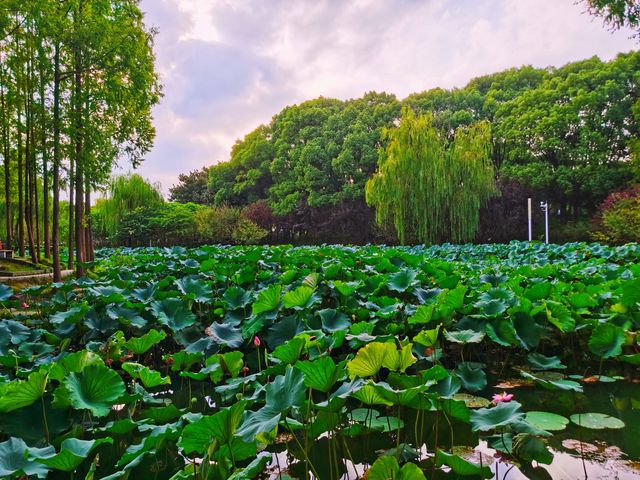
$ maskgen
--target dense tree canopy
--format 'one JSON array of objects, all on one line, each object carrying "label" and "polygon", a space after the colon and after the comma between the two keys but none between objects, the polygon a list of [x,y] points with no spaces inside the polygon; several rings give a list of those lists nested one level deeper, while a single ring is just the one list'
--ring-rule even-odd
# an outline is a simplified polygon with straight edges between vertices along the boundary
[{"label": "dense tree canopy", "polygon": [[611,190],[622,187],[632,179],[633,171],[631,159],[638,147],[640,112],[640,52],[630,52],[605,63],[596,57],[555,68],[519,67],[473,79],[465,86],[449,90],[438,88],[414,94],[401,101],[389,94],[370,92],[361,98],[344,101],[320,98],[289,107],[274,116],[271,122],[254,130],[233,147],[230,160],[210,167],[208,187],[211,203],[244,206],[259,201],[267,202],[275,216],[276,240],[292,240],[296,235],[309,241],[373,241],[381,238],[372,223],[373,213],[364,201],[365,183],[376,171],[380,151],[384,151],[390,139],[381,132],[398,124],[403,106],[421,114],[431,114],[433,126],[451,141],[457,129],[485,120],[491,124],[491,157],[501,185],[508,189],[509,203],[525,209],[526,199],[517,195],[531,195],[537,200],[549,200],[565,219],[588,218]]}]

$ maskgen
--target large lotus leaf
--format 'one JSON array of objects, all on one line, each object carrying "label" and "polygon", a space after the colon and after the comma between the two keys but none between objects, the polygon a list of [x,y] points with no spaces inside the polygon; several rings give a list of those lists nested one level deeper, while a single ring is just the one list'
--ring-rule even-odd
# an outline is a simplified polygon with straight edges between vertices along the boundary
[{"label": "large lotus leaf", "polygon": [[486,327],[487,336],[496,343],[502,346],[508,347],[514,345],[518,342],[516,330],[511,320],[503,318],[487,322]]},{"label": "large lotus leaf", "polygon": [[515,401],[503,402],[491,408],[484,408],[472,411],[471,416],[471,424],[474,431],[490,431],[502,427],[512,425],[524,420],[524,414],[521,410],[521,404]]},{"label": "large lotus leaf", "polygon": [[533,301],[546,299],[549,295],[552,288],[552,284],[547,282],[539,282],[541,283],[536,283],[531,286],[524,291],[524,296],[528,299]]},{"label": "large lotus leaf", "polygon": [[476,392],[484,389],[487,384],[487,378],[485,372],[480,368],[474,367],[469,361],[464,363],[460,363],[456,368],[456,374],[460,379],[464,388],[469,391]]},{"label": "large lotus leaf", "polygon": [[32,404],[43,396],[49,379],[49,373],[45,369],[31,373],[26,381],[16,381],[0,384],[0,412],[6,413]]},{"label": "large lotus leaf", "polygon": [[417,362],[416,358],[412,353],[413,344],[409,343],[398,350],[395,348],[389,348],[387,354],[383,359],[382,366],[390,370],[395,371],[403,372],[410,366]]},{"label": "large lotus leaf", "polygon": [[232,351],[230,352],[226,352],[220,356],[222,365],[223,365],[225,371],[230,374],[233,379],[238,376],[244,366],[244,359],[243,361],[244,354],[240,351]]},{"label": "large lotus leaf", "polygon": [[292,365],[299,359],[306,345],[305,339],[300,337],[296,337],[279,346],[273,351],[272,356],[280,360],[281,363],[287,365]]},{"label": "large lotus leaf", "polygon": [[596,326],[592,332],[588,344],[589,349],[593,354],[603,358],[609,358],[619,356],[622,352],[622,347],[625,342],[625,331],[621,328],[611,323],[603,323]]},{"label": "large lotus leaf", "polygon": [[527,356],[527,360],[532,369],[537,370],[565,369],[567,367],[562,364],[560,357],[554,356],[548,357],[536,352],[532,352]]},{"label": "large lotus leaf", "polygon": [[502,314],[507,310],[508,306],[506,302],[500,299],[492,299],[488,300],[485,300],[474,303],[474,307],[478,310],[478,314],[484,317],[494,317],[498,316]]},{"label": "large lotus leaf", "polygon": [[451,331],[445,330],[444,333],[445,337],[448,341],[460,344],[479,343],[483,340],[485,336],[485,332],[479,332],[472,330],[467,330]]},{"label": "large lotus leaf", "polygon": [[143,287],[137,288],[132,291],[132,297],[141,302],[145,304],[150,302],[153,298],[158,288],[158,284],[151,283]]},{"label": "large lotus leaf", "polygon": [[237,434],[244,442],[250,443],[255,441],[256,436],[262,433],[272,432],[278,425],[282,416],[282,413],[276,409],[268,405],[264,405],[266,406],[255,412],[250,412],[245,418],[243,422],[238,429]]},{"label": "large lotus leaf", "polygon": [[625,427],[625,423],[617,418],[601,413],[592,413],[577,414],[571,415],[570,420],[575,424],[585,428],[598,430],[601,429],[620,429]]},{"label": "large lotus leaf", "polygon": [[636,279],[626,281],[622,285],[620,289],[621,295],[621,304],[629,308],[636,307],[639,302],[640,304],[640,279],[636,278]]},{"label": "large lotus leaf", "polygon": [[151,309],[157,320],[161,324],[168,327],[174,332],[179,331],[189,326],[193,325],[196,321],[196,317],[186,306],[182,299],[176,298],[168,298],[161,301],[155,301],[151,303]]},{"label": "large lotus leaf", "polygon": [[241,346],[243,341],[243,338],[240,330],[228,324],[221,324],[214,321],[209,328],[211,337],[219,344],[225,345],[230,348],[237,348]]},{"label": "large lotus leaf", "polygon": [[[411,387],[396,389],[392,387],[387,382],[380,382],[373,385],[380,394],[391,402],[396,405],[404,405],[413,406],[421,402],[415,402],[420,393],[426,390],[430,385],[429,383]],[[423,402],[424,406],[428,402]]]},{"label": "large lotus leaf", "polygon": [[481,282],[488,283],[492,285],[493,287],[497,287],[501,283],[505,283],[509,279],[508,275],[504,274],[492,273],[488,273],[480,275],[479,280]]},{"label": "large lotus leaf", "polygon": [[516,312],[514,316],[513,323],[519,343],[527,350],[535,349],[539,345],[544,329],[530,316],[522,312]]},{"label": "large lotus leaf", "polygon": [[325,356],[312,361],[298,361],[295,365],[298,369],[302,371],[304,375],[304,382],[307,387],[326,393],[330,391],[337,380],[340,371],[331,357]]},{"label": "large lotus leaf", "polygon": [[305,285],[301,285],[295,289],[287,292],[283,295],[282,302],[285,308],[292,308],[297,310],[301,310],[310,307],[319,301],[320,297],[316,295],[314,289]]},{"label": "large lotus leaf", "polygon": [[246,401],[239,401],[230,407],[222,410],[211,416],[204,416],[184,428],[178,444],[188,454],[196,452],[203,455],[208,449],[210,444],[215,440],[223,444],[228,444],[232,442],[233,436],[239,427],[246,404]]},{"label": "large lotus leaf", "polygon": [[392,456],[382,456],[376,460],[367,472],[367,476],[368,480],[396,480],[398,476],[400,468],[397,459]]},{"label": "large lotus leaf", "polygon": [[351,325],[351,321],[347,315],[334,309],[325,309],[318,311],[319,317],[320,315],[323,330],[332,333],[336,331],[348,329]]},{"label": "large lotus leaf", "polygon": [[400,292],[404,292],[416,283],[417,272],[413,270],[407,269],[403,269],[394,274],[390,275],[387,285],[389,289]]},{"label": "large lotus leaf", "polygon": [[79,373],[86,367],[90,365],[104,365],[104,362],[101,357],[97,354],[87,350],[81,350],[67,355],[62,358],[51,368],[50,375],[51,378],[60,382],[64,381],[71,372]]},{"label": "large lotus leaf", "polygon": [[111,305],[107,308],[106,312],[109,317],[120,322],[123,326],[133,326],[137,328],[143,328],[147,324],[147,320],[140,316],[140,312],[133,308],[129,308],[119,305]]},{"label": "large lotus leaf", "polygon": [[426,347],[432,347],[436,345],[441,327],[439,324],[435,329],[425,330],[421,330],[417,335],[413,337],[413,341],[417,343]]},{"label": "large lotus leaf", "polygon": [[54,451],[53,447],[49,447],[42,449],[29,448],[22,439],[11,437],[7,441],[0,443],[0,477],[5,478],[11,478],[15,475],[24,475],[29,476],[33,475],[39,478],[46,478],[49,468],[32,460],[29,455],[35,455],[42,454]]},{"label": "large lotus leaf", "polygon": [[181,292],[185,295],[199,303],[210,303],[213,299],[213,294],[211,286],[207,281],[194,275],[195,276],[187,276],[180,279],[176,280],[176,284]]},{"label": "large lotus leaf", "polygon": [[69,324],[73,324],[79,322],[85,315],[90,309],[89,305],[83,303],[73,307],[66,311],[62,311],[54,313],[49,317],[49,321],[54,325]]},{"label": "large lotus leaf", "polygon": [[374,384],[364,384],[359,390],[353,392],[352,396],[357,399],[368,405],[385,405],[390,406],[394,405],[394,402],[390,400],[387,396],[383,394],[381,390]]},{"label": "large lotus leaf", "polygon": [[247,306],[251,302],[251,297],[249,293],[241,287],[237,286],[230,286],[225,292],[222,297],[222,298],[229,310],[235,310],[243,308]]},{"label": "large lotus leaf", "polygon": [[582,392],[583,390],[581,385],[575,381],[562,379],[556,380],[549,379],[543,378],[539,376],[531,374],[525,371],[521,371],[521,376],[529,380],[533,380],[545,388],[552,390],[572,390],[578,392]]},{"label": "large lotus leaf", "polygon": [[458,376],[451,375],[447,375],[446,377],[439,381],[436,385],[432,387],[430,391],[437,393],[440,397],[447,398],[453,397],[461,388],[461,381]]},{"label": "large lotus leaf", "polygon": [[62,441],[59,453],[51,452],[38,456],[34,455],[36,461],[53,469],[68,472],[75,471],[78,466],[85,460],[92,450],[103,444],[107,443],[112,444],[114,440],[109,437],[92,440],[82,440],[74,438],[68,438]]},{"label": "large lotus leaf", "polygon": [[239,470],[236,470],[227,480],[251,480],[258,477],[259,474],[264,470],[266,466],[272,458],[272,454],[268,452],[261,452],[256,456],[254,460],[245,467]]},{"label": "large lotus leaf", "polygon": [[290,408],[300,406],[304,400],[305,394],[304,374],[300,370],[296,369],[291,366],[286,366],[285,375],[276,376],[274,380],[265,387],[266,397],[265,402],[266,406],[284,413]]},{"label": "large lotus leaf", "polygon": [[152,347],[163,340],[166,336],[165,332],[152,329],[142,336],[131,338],[124,343],[125,348],[138,355],[144,354],[146,352]]},{"label": "large lotus leaf", "polygon": [[438,449],[436,456],[436,466],[440,467],[446,464],[457,476],[471,476],[489,479],[493,477],[493,473],[489,467],[476,464],[465,459],[457,455],[448,453]]},{"label": "large lotus leaf", "polygon": [[12,288],[7,285],[3,283],[0,283],[0,302],[3,302],[9,300],[13,294],[13,292]]},{"label": "large lotus leaf", "polygon": [[558,328],[561,332],[566,333],[575,330],[576,323],[569,310],[566,306],[561,303],[556,301],[549,300],[545,302],[546,308],[546,315],[549,322]]},{"label": "large lotus leaf", "polygon": [[268,344],[271,348],[275,348],[296,336],[304,330],[302,322],[295,316],[288,316],[271,326],[267,335],[267,340]]},{"label": "large lotus leaf", "polygon": [[106,416],[109,412],[113,403],[126,392],[124,383],[118,374],[109,368],[101,365],[90,365],[85,368],[79,373],[72,372],[65,380],[63,384],[68,393],[68,398],[72,407],[76,409],[85,409],[90,410],[93,415],[97,417],[101,417]]},{"label": "large lotus leaf", "polygon": [[362,285],[362,283],[357,281],[351,282],[345,282],[337,280],[331,283],[338,292],[345,297],[349,297],[353,295]]},{"label": "large lotus leaf", "polygon": [[535,460],[536,462],[544,464],[550,464],[553,460],[553,455],[547,448],[543,440],[538,437],[528,434],[518,434],[513,439],[513,452],[517,458],[529,463]]},{"label": "large lotus leaf", "polygon": [[416,310],[414,314],[410,316],[407,320],[409,324],[426,324],[430,323],[433,319],[435,310],[435,304],[429,304],[425,305],[420,305]]},{"label": "large lotus leaf", "polygon": [[194,353],[183,350],[170,355],[164,355],[162,359],[171,363],[171,371],[175,372],[184,371],[189,371],[192,366],[197,363],[202,362],[203,358],[203,354],[199,352]]},{"label": "large lotus leaf", "polygon": [[538,411],[527,411],[525,418],[526,421],[536,428],[547,431],[557,431],[564,430],[569,422],[569,419],[560,415],[548,412]]},{"label": "large lotus leaf", "polygon": [[4,334],[7,337],[5,342],[6,346],[10,343],[14,345],[19,345],[28,339],[31,334],[31,330],[26,326],[19,322],[12,320],[6,319],[0,321],[0,328],[1,326],[0,335]]},{"label": "large lotus leaf", "polygon": [[270,312],[278,309],[280,305],[280,299],[282,290],[282,286],[278,284],[275,284],[259,292],[256,300],[252,306],[253,315]]},{"label": "large lotus leaf", "polygon": [[397,356],[396,346],[392,343],[373,342],[358,350],[355,358],[347,363],[348,376],[352,379],[357,376],[363,378],[369,377],[377,374],[382,367],[385,360],[388,356]]},{"label": "large lotus leaf", "polygon": [[122,365],[122,369],[129,374],[132,378],[139,379],[146,389],[157,387],[157,386],[171,384],[170,376],[162,377],[161,373],[138,363],[128,362],[124,362]]}]

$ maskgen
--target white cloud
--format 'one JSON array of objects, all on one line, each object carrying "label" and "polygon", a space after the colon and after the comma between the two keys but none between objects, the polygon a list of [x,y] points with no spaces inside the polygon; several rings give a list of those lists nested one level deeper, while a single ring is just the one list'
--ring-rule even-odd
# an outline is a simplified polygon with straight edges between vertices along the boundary
[{"label": "white cloud", "polygon": [[147,23],[159,28],[156,44],[158,67],[165,85],[163,102],[154,111],[157,134],[156,144],[139,170],[143,175],[162,184],[165,191],[177,181],[178,174],[227,159],[233,142],[269,119],[285,106],[319,96],[346,98],[358,97],[370,90],[393,92],[401,98],[411,93],[435,87],[463,86],[473,77],[525,64],[541,67],[552,65],[558,66],[595,55],[608,60],[619,52],[638,48],[627,30],[610,34],[599,21],[581,12],[585,9],[571,0],[350,0],[141,0]]}]

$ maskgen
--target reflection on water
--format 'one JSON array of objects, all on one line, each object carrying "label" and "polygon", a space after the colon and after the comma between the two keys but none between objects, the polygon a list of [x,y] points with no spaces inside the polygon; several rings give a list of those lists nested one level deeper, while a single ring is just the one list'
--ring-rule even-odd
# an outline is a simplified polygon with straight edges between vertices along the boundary
[{"label": "reflection on water", "polygon": [[[545,390],[537,388],[519,388],[511,390],[526,411],[535,410],[547,411],[568,417],[577,412],[597,412],[612,415],[624,421],[627,426],[619,430],[590,430],[571,424],[548,439],[548,444],[554,455],[551,465],[536,465],[523,469],[502,459],[499,453],[490,448],[473,433],[468,424],[452,421],[452,428],[445,424],[438,433],[438,446],[445,450],[451,450],[471,461],[489,466],[496,480],[543,479],[565,480],[580,479],[640,479],[640,385],[617,381],[617,383],[584,385],[584,393]],[[310,457],[317,470],[319,479],[355,480],[360,478],[382,451],[396,446],[395,435],[377,432],[372,434],[347,439],[349,452],[348,456],[339,439],[332,444],[325,436],[316,441],[311,448]],[[285,443],[272,447],[277,450],[264,476],[272,480],[280,478],[305,478],[304,466],[295,443]],[[433,429],[427,428],[417,443],[411,430],[416,418],[412,411],[402,415],[405,423],[403,442],[422,445],[414,462],[418,462],[430,472],[429,461],[432,457],[435,441]],[[457,476],[439,470],[433,478],[450,479]],[[332,448],[339,453],[340,460],[329,463]],[[425,425],[433,426],[433,418],[428,416]]]}]

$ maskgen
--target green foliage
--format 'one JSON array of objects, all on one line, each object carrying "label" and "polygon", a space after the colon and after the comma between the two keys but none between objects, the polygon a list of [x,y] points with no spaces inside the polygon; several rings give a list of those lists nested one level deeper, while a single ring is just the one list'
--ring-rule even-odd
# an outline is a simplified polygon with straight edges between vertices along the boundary
[{"label": "green foliage", "polygon": [[421,242],[432,243],[445,241],[462,242],[471,240],[476,234],[479,224],[479,211],[482,204],[496,193],[494,170],[490,160],[490,128],[487,122],[456,130],[454,141],[447,140],[442,133],[434,128],[432,115],[418,116],[410,109],[404,109],[399,128],[386,130],[387,147],[380,159],[380,169],[368,182],[366,188],[367,202],[376,208],[376,219],[382,224],[393,222],[400,242],[405,243],[413,238]]}]

